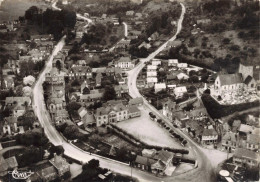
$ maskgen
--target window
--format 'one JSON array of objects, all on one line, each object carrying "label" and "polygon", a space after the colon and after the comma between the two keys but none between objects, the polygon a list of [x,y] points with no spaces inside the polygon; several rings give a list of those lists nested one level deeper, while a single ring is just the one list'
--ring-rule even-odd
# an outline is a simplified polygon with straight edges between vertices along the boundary
[{"label": "window", "polygon": [[255,87],[254,86],[254,84],[251,84],[251,88]]},{"label": "window", "polygon": [[98,117],[98,119],[101,119],[101,117]]}]

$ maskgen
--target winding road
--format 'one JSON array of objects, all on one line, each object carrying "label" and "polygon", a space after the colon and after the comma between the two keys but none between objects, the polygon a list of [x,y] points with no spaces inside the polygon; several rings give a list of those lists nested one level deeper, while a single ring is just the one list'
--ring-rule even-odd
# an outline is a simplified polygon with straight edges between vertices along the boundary
[{"label": "winding road", "polygon": [[[189,141],[190,145],[189,147],[193,149],[196,154],[197,154],[199,167],[187,173],[172,177],[159,178],[149,173],[133,168],[128,165],[120,163],[115,161],[92,155],[75,147],[68,142],[61,136],[52,123],[50,116],[46,108],[43,95],[43,91],[42,84],[45,79],[45,74],[51,70],[53,57],[62,49],[65,44],[65,37],[63,37],[58,43],[55,47],[51,55],[48,60],[44,69],[38,78],[33,88],[32,102],[34,111],[39,120],[40,123],[44,129],[44,131],[50,142],[56,145],[62,145],[64,149],[64,154],[74,159],[81,161],[85,163],[92,159],[99,159],[101,167],[110,169],[115,172],[125,175],[132,176],[136,178],[140,181],[145,181],[149,182],[154,181],[167,181],[171,182],[176,181],[176,182],[183,181],[195,181],[202,182],[215,181],[214,176],[211,171],[211,166],[206,157],[201,151],[197,145],[184,135],[185,138]],[[149,61],[162,50],[166,47],[167,41],[153,53],[146,58],[141,60],[141,63],[135,68],[129,72],[129,82],[133,83],[133,86],[130,86],[130,95],[134,97],[139,97],[140,93],[136,87],[136,78],[138,74],[143,67],[145,62]],[[169,41],[175,40],[178,33],[180,32],[184,15],[185,13],[185,8],[183,4],[181,4],[182,8],[182,13],[180,18],[178,22],[178,27],[177,32]],[[145,101],[145,105],[151,110],[159,116],[161,114],[146,102]],[[87,18],[77,14],[77,17],[83,18],[90,23],[92,21]],[[56,8],[55,4],[52,6]]]},{"label": "winding road", "polygon": [[166,48],[168,42],[173,41],[175,40],[177,36],[180,32],[182,28],[182,24],[184,16],[186,10],[184,4],[180,3],[182,7],[182,11],[180,19],[178,20],[177,29],[177,30],[174,36],[172,37],[162,45],[154,52],[150,54],[147,58],[141,59],[140,58],[140,63],[133,69],[129,71],[128,72],[128,82],[129,92],[130,96],[134,98],[138,97],[142,97],[144,101],[144,105],[147,109],[148,110],[156,114],[157,118],[160,118],[167,122],[170,127],[188,141],[188,146],[190,150],[196,157],[198,164],[198,168],[184,175],[180,175],[174,179],[178,181],[212,181],[210,182],[215,181],[215,174],[209,159],[207,157],[203,152],[202,148],[191,139],[178,129],[174,128],[172,125],[170,120],[163,115],[146,100],[140,93],[136,85],[137,77],[140,72],[144,67],[146,62],[148,62],[151,60],[164,49]]}]

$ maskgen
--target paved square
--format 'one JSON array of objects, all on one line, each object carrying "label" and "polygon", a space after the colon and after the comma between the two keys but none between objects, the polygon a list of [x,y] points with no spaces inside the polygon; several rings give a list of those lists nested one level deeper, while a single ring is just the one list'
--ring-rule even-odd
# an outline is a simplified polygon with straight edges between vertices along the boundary
[{"label": "paved square", "polygon": [[117,126],[123,129],[129,133],[133,135],[147,143],[147,144],[161,146],[166,147],[170,147],[174,148],[179,149],[183,148],[175,139],[171,138],[169,134],[165,129],[160,127],[157,123],[157,122],[151,120],[149,116],[149,111],[144,107],[146,106],[140,106],[139,109],[140,109],[142,114],[141,117],[139,117],[131,119],[117,123]]}]

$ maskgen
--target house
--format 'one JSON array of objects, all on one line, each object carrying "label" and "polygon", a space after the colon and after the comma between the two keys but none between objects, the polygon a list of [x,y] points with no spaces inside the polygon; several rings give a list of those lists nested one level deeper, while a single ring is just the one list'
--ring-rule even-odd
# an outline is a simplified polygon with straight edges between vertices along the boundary
[{"label": "house", "polygon": [[208,145],[209,144],[213,144],[217,143],[218,137],[218,135],[215,129],[210,129],[204,128],[203,133],[202,131],[202,136],[201,143],[204,144]]},{"label": "house", "polygon": [[63,71],[59,71],[58,69],[54,67],[54,68],[51,69],[51,71],[45,74],[45,81],[53,85],[64,85],[65,87],[65,77],[67,74],[67,73]]},{"label": "house", "polygon": [[122,95],[127,94],[129,91],[128,85],[124,84],[125,85],[115,85],[114,89],[115,89],[117,97],[122,97]]},{"label": "house", "polygon": [[230,150],[233,151],[237,148],[239,144],[238,141],[239,141],[238,138],[238,134],[234,133],[230,131],[230,132],[225,133],[225,134],[222,138],[222,148],[226,150]]},{"label": "house", "polygon": [[117,122],[122,121],[128,119],[128,110],[126,106],[125,107],[122,103],[118,103],[116,104],[109,104],[108,106],[104,107],[105,106],[98,108],[97,109],[94,115],[94,116],[96,120],[96,123],[98,127],[104,124],[114,123]]},{"label": "house", "polygon": [[161,60],[157,59],[153,59],[152,61],[152,65],[156,65],[155,66],[161,65]]},{"label": "house", "polygon": [[260,90],[260,66],[258,65],[254,66],[252,65],[248,65],[240,63],[238,73],[240,73],[242,74],[242,78],[247,88],[249,87],[251,90],[254,86],[257,90]]},{"label": "house", "polygon": [[31,35],[30,37],[31,41],[37,42],[42,41],[42,42],[45,41],[50,41],[54,40],[54,36],[51,34],[46,34],[42,35]]},{"label": "house", "polygon": [[255,134],[249,134],[247,135],[246,144],[246,148],[250,150],[257,151],[260,149],[260,139],[259,135]]},{"label": "house", "polygon": [[135,167],[136,167],[142,170],[149,171],[150,173],[151,169],[151,165],[155,164],[157,161],[153,159],[143,156],[137,155],[137,156],[134,163]]},{"label": "house", "polygon": [[240,124],[240,128],[239,126],[238,131],[240,134],[248,135],[247,134],[253,133],[254,127],[249,125],[244,124]]},{"label": "house", "polygon": [[148,65],[147,68],[147,72],[155,72],[157,70],[157,66],[155,65]]},{"label": "house", "polygon": [[123,70],[128,70],[134,68],[135,64],[133,60],[132,60],[128,57],[120,57],[119,60],[115,61],[115,67],[118,67],[122,69]]},{"label": "house", "polygon": [[149,87],[154,86],[154,84],[158,82],[158,81],[157,77],[147,77],[147,83]]},{"label": "house", "polygon": [[244,81],[244,89],[248,90],[249,91],[254,91],[256,88],[256,84],[257,84],[255,79],[251,76],[249,74],[249,77],[248,75]]},{"label": "house", "polygon": [[189,66],[188,65],[187,63],[179,63],[178,62],[177,67],[181,69],[185,69]]},{"label": "house", "polygon": [[17,117],[22,116],[25,112],[28,106],[29,107],[31,105],[31,101],[30,97],[6,97],[5,102],[5,107],[7,107],[11,109],[12,111],[12,116]]},{"label": "house", "polygon": [[48,167],[41,169],[38,173],[40,177],[40,179],[43,181],[47,181],[45,182],[50,181],[51,181],[55,180],[58,176],[54,166],[48,166]]},{"label": "house", "polygon": [[55,114],[58,110],[62,110],[65,109],[66,104],[65,99],[66,98],[62,98],[54,97],[56,98],[51,97],[53,98],[49,98],[47,101],[48,108],[50,112],[51,115]]},{"label": "house", "polygon": [[90,90],[90,93],[88,94],[81,94],[79,100],[81,103],[85,103],[86,106],[88,106],[96,102],[101,100],[104,94],[104,90],[100,89],[101,90],[96,89],[94,90]]},{"label": "house", "polygon": [[178,59],[169,59],[168,62],[168,66],[177,66],[178,64]]},{"label": "house", "polygon": [[172,161],[174,156],[173,153],[163,150],[162,150],[157,153],[156,154],[156,155],[152,158],[157,161],[157,162],[151,165],[151,169],[152,173],[156,174],[165,175],[170,175],[168,176],[172,175],[168,173],[168,169],[171,165],[172,167]]},{"label": "house", "polygon": [[182,95],[186,93],[187,93],[187,89],[186,86],[181,86],[183,87],[177,87],[174,89],[174,93],[177,98],[180,97],[184,96]]},{"label": "house", "polygon": [[135,106],[129,106],[128,109],[128,118],[132,118],[141,116],[141,111]]},{"label": "house", "polygon": [[36,48],[31,50],[28,52],[28,54],[31,58],[32,61],[36,62],[44,60],[44,59],[46,56],[44,52],[45,51],[40,51],[40,50]]},{"label": "house", "polygon": [[158,91],[166,90],[166,84],[164,83],[155,83],[154,87],[155,91],[155,93],[160,92]]},{"label": "house", "polygon": [[120,52],[124,52],[128,50],[130,45],[130,41],[132,40],[129,39],[122,39],[118,42],[117,43],[114,48],[114,51],[118,53]]},{"label": "house", "polygon": [[15,156],[5,159],[2,157],[0,157],[0,164],[1,162],[0,169],[0,176],[4,176],[8,174],[8,171],[13,171],[11,170],[17,169],[18,165],[17,161]]},{"label": "house", "polygon": [[241,148],[236,148],[233,157],[233,162],[238,165],[242,166],[247,165],[251,167],[258,167],[259,165],[259,154],[250,150]]},{"label": "house", "polygon": [[179,73],[177,76],[178,80],[188,80],[189,78],[189,76],[187,74],[183,73]]},{"label": "house", "polygon": [[143,98],[142,97],[138,97],[136,98],[130,99],[128,104],[130,105],[128,106],[139,106],[143,105]]},{"label": "house", "polygon": [[141,14],[143,13],[136,13],[135,15],[136,19],[141,19],[143,15]]},{"label": "house", "polygon": [[102,78],[103,77],[101,73],[98,73],[96,76],[95,81],[96,83],[96,87],[100,87],[101,86]]},{"label": "house", "polygon": [[236,74],[219,74],[216,79],[214,84],[214,88],[216,92],[220,95],[223,93],[228,92],[232,92],[237,91],[243,88],[243,85],[242,74],[238,73],[234,73]]},{"label": "house", "polygon": [[239,129],[241,125],[241,121],[239,120],[234,120],[232,124],[232,132],[236,133]]},{"label": "house", "polygon": [[151,44],[150,43],[146,43],[145,41],[141,43],[138,47],[138,49],[141,49],[143,47],[147,49],[150,49],[151,48]]},{"label": "house", "polygon": [[196,21],[198,25],[201,24],[208,24],[212,21],[209,19],[200,19]]},{"label": "house", "polygon": [[147,77],[157,77],[157,71],[147,71]]},{"label": "house", "polygon": [[61,156],[60,155],[56,155],[56,153],[54,153],[54,157],[50,160],[49,161],[55,169],[60,177],[69,172],[70,170],[70,166],[68,162]]},{"label": "house", "polygon": [[153,33],[148,39],[150,41],[154,41],[159,37],[159,33],[157,32]]},{"label": "house", "polygon": [[118,74],[122,75],[122,69],[118,67],[107,67],[105,71],[105,74],[108,76],[116,76]]},{"label": "house", "polygon": [[68,76],[70,80],[72,80],[76,79],[81,80],[92,78],[92,69],[88,66],[72,65],[72,67],[70,68]]},{"label": "house", "polygon": [[78,111],[78,113],[82,122],[86,125],[90,126],[91,125],[95,124],[96,122],[92,114],[88,112],[86,108],[85,107],[81,107]]},{"label": "house", "polygon": [[61,52],[57,52],[59,53],[55,56],[54,57],[52,63],[52,67],[55,68],[59,69],[59,66],[62,70],[64,67],[65,55]]},{"label": "house", "polygon": [[4,135],[5,134],[11,135],[14,134],[18,132],[17,119],[17,117],[9,116],[11,117],[8,117],[4,118],[3,131]]},{"label": "house", "polygon": [[3,76],[3,83],[2,88],[5,89],[9,90],[10,89],[14,89],[14,77],[16,76],[10,75],[6,75],[8,76]]},{"label": "house", "polygon": [[126,16],[133,16],[135,12],[133,11],[127,11],[126,14]]},{"label": "house", "polygon": [[83,94],[89,94],[90,92],[90,88],[89,84],[90,86],[90,81],[89,80],[85,80],[81,85],[80,93]]}]

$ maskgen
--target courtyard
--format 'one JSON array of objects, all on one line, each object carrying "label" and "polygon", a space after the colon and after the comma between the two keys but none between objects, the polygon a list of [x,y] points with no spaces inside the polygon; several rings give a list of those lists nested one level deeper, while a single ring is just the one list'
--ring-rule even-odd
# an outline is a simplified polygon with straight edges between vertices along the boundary
[{"label": "courtyard", "polygon": [[145,142],[150,145],[155,145],[165,147],[170,147],[178,149],[183,149],[183,148],[175,139],[171,138],[168,132],[163,128],[158,125],[157,122],[151,120],[149,116],[149,110],[146,109],[145,106],[139,106],[139,110],[140,109],[142,114],[141,117],[139,117],[131,119],[117,123],[117,126],[130,133],[139,139]]}]

